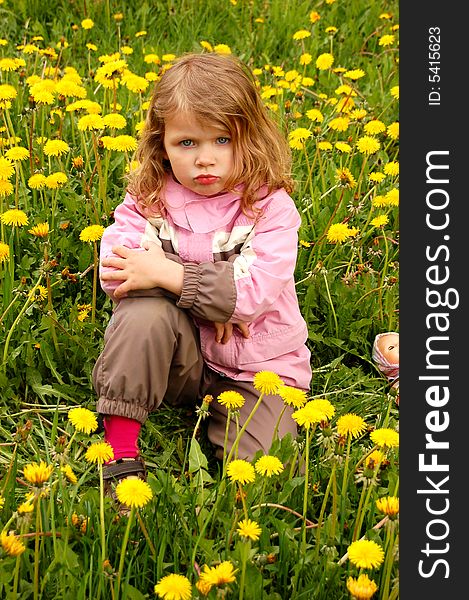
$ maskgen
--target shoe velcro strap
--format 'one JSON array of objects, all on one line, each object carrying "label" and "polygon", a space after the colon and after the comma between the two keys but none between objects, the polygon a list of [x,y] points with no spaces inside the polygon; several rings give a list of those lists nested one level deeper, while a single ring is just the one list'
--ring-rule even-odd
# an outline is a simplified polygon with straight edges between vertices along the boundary
[{"label": "shoe velcro strap", "polygon": [[103,469],[103,477],[106,481],[108,479],[119,478],[123,476],[141,473],[145,473],[145,467],[142,461],[137,459],[135,460],[129,460],[106,465]]}]

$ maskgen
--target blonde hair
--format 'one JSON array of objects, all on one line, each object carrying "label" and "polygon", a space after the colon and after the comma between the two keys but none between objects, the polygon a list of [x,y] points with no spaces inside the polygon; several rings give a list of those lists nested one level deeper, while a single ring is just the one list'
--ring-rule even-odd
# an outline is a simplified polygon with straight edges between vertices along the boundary
[{"label": "blonde hair", "polygon": [[264,185],[267,189],[264,197],[276,189],[284,187],[289,194],[293,188],[293,181],[290,174],[291,166],[291,156],[289,147],[278,126],[269,116],[258,91],[251,71],[238,59],[231,55],[207,54],[184,54],[167,70],[155,84],[140,142],[135,154],[139,166],[128,174],[128,190],[142,206],[159,212],[164,211],[164,187],[166,173],[170,172],[169,162],[164,157],[165,120],[180,112],[192,115],[200,122],[213,124],[227,129],[233,140],[234,170],[227,184],[228,191],[233,191],[238,184],[242,184],[241,207],[244,213],[254,210],[254,204],[259,198]]}]

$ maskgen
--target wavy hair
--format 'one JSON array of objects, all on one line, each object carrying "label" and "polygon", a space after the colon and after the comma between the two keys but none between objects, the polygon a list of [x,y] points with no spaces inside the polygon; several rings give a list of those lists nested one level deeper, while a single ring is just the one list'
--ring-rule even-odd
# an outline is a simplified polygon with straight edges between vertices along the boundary
[{"label": "wavy hair", "polygon": [[144,208],[157,212],[164,212],[164,187],[166,175],[171,169],[164,150],[165,120],[181,112],[192,115],[201,123],[208,123],[226,128],[233,140],[234,170],[227,183],[228,191],[235,191],[236,186],[241,185],[241,209],[246,213],[256,211],[254,205],[257,200],[282,187],[289,193],[293,190],[290,149],[285,138],[277,125],[270,117],[258,91],[254,77],[246,65],[231,55],[222,55],[215,53],[189,54],[182,56],[167,70],[155,84],[140,141],[134,157],[140,165],[128,174],[128,190]]}]

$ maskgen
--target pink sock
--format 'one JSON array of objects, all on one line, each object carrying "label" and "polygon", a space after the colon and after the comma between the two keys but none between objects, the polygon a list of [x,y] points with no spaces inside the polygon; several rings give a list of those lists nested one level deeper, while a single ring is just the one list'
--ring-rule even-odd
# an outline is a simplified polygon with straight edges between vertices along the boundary
[{"label": "pink sock", "polygon": [[116,415],[107,415],[104,419],[104,425],[105,433],[104,438],[112,447],[114,451],[114,461],[123,458],[135,458],[139,455],[138,442],[138,438],[141,426],[141,423],[136,420]]}]

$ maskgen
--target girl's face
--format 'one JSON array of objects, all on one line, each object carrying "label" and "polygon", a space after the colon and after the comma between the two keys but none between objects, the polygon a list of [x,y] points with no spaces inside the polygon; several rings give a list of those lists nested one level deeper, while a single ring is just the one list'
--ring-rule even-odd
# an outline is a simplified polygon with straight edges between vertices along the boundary
[{"label": "girl's face", "polygon": [[394,333],[390,333],[385,335],[384,335],[378,340],[377,345],[383,356],[392,364],[399,364],[399,335]]},{"label": "girl's face", "polygon": [[196,120],[194,116],[189,113],[178,113],[165,121],[165,133],[164,138],[165,158],[169,160],[174,176],[180,184],[194,192],[204,196],[210,196],[218,193],[226,189],[226,183],[232,174],[234,167],[234,158],[233,143],[229,132],[223,128],[210,124],[203,124]]}]

